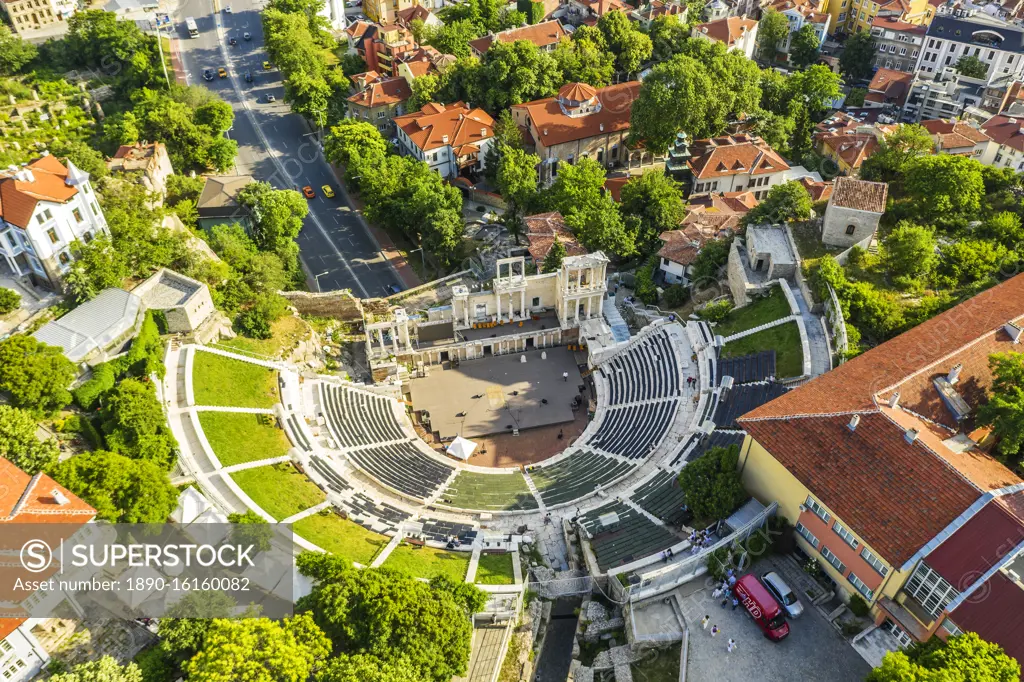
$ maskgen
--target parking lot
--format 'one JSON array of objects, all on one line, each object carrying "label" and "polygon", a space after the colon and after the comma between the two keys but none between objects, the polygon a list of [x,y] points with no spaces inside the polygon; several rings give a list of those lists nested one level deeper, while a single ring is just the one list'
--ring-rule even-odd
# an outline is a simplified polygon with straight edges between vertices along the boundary
[{"label": "parking lot", "polygon": [[[689,647],[688,679],[721,682],[761,680],[827,680],[831,682],[861,682],[870,671],[870,666],[825,619],[814,606],[805,601],[803,616],[790,622],[790,635],[780,642],[774,643],[763,636],[759,628],[741,605],[734,610],[729,606],[722,608],[717,600],[711,598],[712,588],[706,587],[704,581],[695,581],[680,589],[683,612],[690,632]],[[759,574],[772,568],[766,560],[754,565],[752,572]],[[707,631],[701,628],[700,622],[704,615],[712,616]],[[730,637],[736,640],[737,648],[731,654],[726,651]],[[717,624],[721,631],[713,639],[710,634],[711,624]]]}]

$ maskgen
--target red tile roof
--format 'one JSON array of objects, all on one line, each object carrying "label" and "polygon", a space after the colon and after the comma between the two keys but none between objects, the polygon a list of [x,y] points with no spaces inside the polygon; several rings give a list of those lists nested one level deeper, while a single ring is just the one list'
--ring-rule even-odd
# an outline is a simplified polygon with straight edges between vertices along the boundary
[{"label": "red tile roof", "polygon": [[830,204],[840,207],[876,213],[884,213],[886,207],[887,191],[887,184],[880,182],[870,182],[844,176],[836,177]]},{"label": "red tile roof", "polygon": [[952,620],[963,631],[976,632],[984,639],[1000,645],[1008,655],[1020,661],[1024,660],[1024,639],[1021,635],[1024,630],[1024,588],[1013,582],[1003,572],[997,572],[974,594],[967,598],[951,615]]},{"label": "red tile roof", "polygon": [[623,187],[631,180],[633,176],[620,176],[618,177],[609,177],[605,179],[604,186],[616,203],[621,203],[621,192]]},{"label": "red tile roof", "polygon": [[702,238],[701,244],[710,239],[726,236],[731,232],[736,232],[741,226],[741,218],[759,203],[752,192],[743,192],[715,193],[694,197],[690,199],[682,225],[689,230],[695,230]]},{"label": "red tile roof", "polygon": [[[1024,519],[1016,516],[997,498],[988,503],[926,557],[927,564],[950,583],[962,590],[966,588],[992,567],[1006,559],[1008,554],[1024,541]],[[1024,491],[1014,494],[1024,499]]]},{"label": "red tile roof", "polygon": [[0,217],[10,223],[23,228],[27,227],[38,202],[43,201],[58,203],[64,203],[76,195],[78,191],[77,187],[66,184],[68,169],[51,154],[37,159],[28,164],[26,168],[32,172],[33,181],[17,179],[15,171],[2,171],[0,178]]},{"label": "red tile roof", "polygon": [[1006,145],[1018,151],[1024,151],[1024,117],[1011,117],[1004,115],[996,115],[981,125],[981,129],[995,142],[1000,145]]},{"label": "red tile roof", "polygon": [[[21,524],[39,523],[79,524],[89,522],[95,515],[96,510],[45,474],[30,475],[24,472],[7,459],[0,457],[0,524],[14,522]],[[53,494],[57,490],[69,501],[65,504],[59,504]]]},{"label": "red tile roof", "polygon": [[729,47],[734,46],[736,42],[749,32],[755,29],[758,23],[756,20],[739,17],[729,17],[709,22],[698,24],[692,30],[715,41],[724,43]]},{"label": "red tile roof", "polygon": [[381,78],[371,82],[361,91],[347,98],[347,101],[355,105],[371,108],[400,103],[409,99],[412,95],[411,88],[403,77]]},{"label": "red tile roof", "polygon": [[893,103],[902,106],[906,101],[915,74],[880,67],[873,76],[868,86],[869,94],[880,95],[882,103]]},{"label": "red tile roof", "polygon": [[812,201],[818,202],[819,201],[828,200],[832,195],[834,188],[833,182],[821,181],[816,181],[806,175],[798,180],[810,194]]},{"label": "red tile roof", "polygon": [[469,109],[462,101],[447,105],[431,103],[423,107],[421,111],[400,116],[394,119],[396,125],[401,128],[413,143],[423,151],[428,151],[441,147],[450,145],[455,149],[492,138],[494,122],[493,118],[480,108]]},{"label": "red tile roof", "polygon": [[0,618],[0,641],[2,641],[16,630],[19,626],[27,621],[27,618]]},{"label": "red tile roof", "polygon": [[880,148],[876,135],[869,133],[856,133],[852,134],[839,134],[827,135],[821,138],[821,144],[836,155],[854,169],[860,168],[864,161]]},{"label": "red tile roof", "polygon": [[965,122],[959,121],[948,121],[938,119],[923,121],[919,124],[928,130],[936,142],[937,151],[973,148],[976,144],[986,142],[991,139],[985,132]]},{"label": "red tile roof", "polygon": [[876,16],[872,23],[873,27],[894,31],[911,33],[923,35],[927,33],[927,26],[912,24],[901,21],[897,18],[889,16],[880,17]]},{"label": "red tile roof", "polygon": [[525,234],[528,244],[528,250],[535,263],[542,263],[556,240],[562,243],[568,256],[584,255],[588,252],[576,239],[572,232],[566,225],[562,216],[559,212],[549,212],[525,217],[524,221],[526,228]]},{"label": "red tile roof", "polygon": [[736,135],[695,141],[692,146],[692,156],[687,162],[695,178],[702,179],[714,178],[747,173],[758,175],[780,172],[789,169],[789,165],[766,143],[758,137],[747,135]]},{"label": "red tile roof", "polygon": [[541,49],[556,44],[568,34],[557,19],[531,25],[510,29],[491,35],[485,36],[469,42],[470,46],[481,54],[485,53],[495,40],[505,43],[509,43],[524,39]]},{"label": "red tile roof", "polygon": [[[596,97],[600,105],[597,111],[579,116],[570,116],[565,113],[558,96],[512,106],[512,109],[523,109],[537,131],[536,141],[547,147],[601,135],[629,130],[632,103],[639,96],[640,84],[637,80],[596,89]],[[561,89],[575,88],[576,84],[568,84]],[[581,84],[579,90],[591,87]]]}]

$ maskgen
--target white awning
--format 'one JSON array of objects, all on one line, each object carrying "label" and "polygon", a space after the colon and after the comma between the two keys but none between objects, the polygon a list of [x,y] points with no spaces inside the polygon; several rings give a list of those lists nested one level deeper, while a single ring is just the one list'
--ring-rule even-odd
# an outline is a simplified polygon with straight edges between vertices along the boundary
[{"label": "white awning", "polygon": [[461,460],[468,460],[471,455],[475,450],[477,446],[475,442],[459,436],[447,447],[446,453]]}]

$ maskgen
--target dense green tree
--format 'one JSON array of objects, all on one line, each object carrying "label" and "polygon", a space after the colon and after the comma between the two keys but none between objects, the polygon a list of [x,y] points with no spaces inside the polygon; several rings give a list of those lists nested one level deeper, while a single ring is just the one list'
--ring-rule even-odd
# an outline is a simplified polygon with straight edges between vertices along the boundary
[{"label": "dense green tree", "polygon": [[791,153],[790,148],[795,131],[794,121],[791,117],[766,111],[754,119],[754,133],[759,136],[770,146],[785,157],[795,159],[802,158],[802,154],[809,150],[811,143],[809,139],[806,145],[806,149],[798,150],[798,154]]},{"label": "dense green tree", "polygon": [[755,62],[746,58],[741,52],[727,49],[723,43],[704,40],[691,40],[684,43],[681,48],[682,54],[687,55],[703,65],[716,88],[713,95],[719,103],[718,107],[712,110],[716,117],[710,124],[710,130],[724,130],[730,120],[738,116],[752,116],[758,113],[762,94],[760,89],[761,73]]},{"label": "dense green tree", "polygon": [[662,232],[677,229],[685,216],[685,205],[680,185],[659,170],[650,170],[637,177],[634,177],[622,187],[620,209],[624,217],[632,217],[636,219],[637,232],[634,236],[635,249],[641,254],[649,254],[661,247],[659,236]]},{"label": "dense green tree", "polygon": [[0,456],[9,460],[24,472],[33,475],[41,471],[48,471],[56,464],[59,453],[59,447],[54,439],[40,440],[36,434],[38,427],[35,417],[28,411],[0,404]]},{"label": "dense green tree", "polygon": [[633,296],[646,305],[652,305],[658,303],[658,292],[654,277],[657,270],[657,256],[652,256],[634,273]]},{"label": "dense green tree", "polygon": [[544,199],[551,209],[559,211],[577,238],[589,251],[602,250],[611,255],[626,257],[636,252],[636,247],[626,230],[614,200],[604,191],[605,171],[600,164],[588,157],[583,157],[574,165],[560,164],[557,179],[547,190]]},{"label": "dense green tree", "polygon": [[790,46],[790,60],[797,69],[804,69],[817,62],[820,46],[820,42],[813,24],[808,23],[803,26],[793,35]]},{"label": "dense green tree", "polygon": [[577,40],[564,38],[551,54],[562,74],[562,79],[566,82],[582,82],[597,87],[603,87],[610,84],[614,75],[614,66],[615,58],[613,54],[603,50],[593,42],[585,39]]},{"label": "dense green tree", "polygon": [[306,18],[309,33],[317,42],[325,47],[331,47],[329,32],[330,24],[327,18],[322,14],[325,4],[325,0],[271,0],[264,9],[274,9],[284,13],[300,15]]},{"label": "dense green tree", "polygon": [[977,419],[979,424],[992,427],[998,439],[998,450],[1017,464],[1024,453],[1024,396],[1024,353],[998,353],[989,356],[989,366],[993,375],[993,382],[987,402],[979,407]]},{"label": "dense green tree", "polygon": [[696,283],[717,281],[719,271],[727,262],[732,240],[731,238],[722,238],[706,242],[699,252],[694,262],[691,280]]},{"label": "dense green tree", "polygon": [[651,57],[653,49],[652,41],[649,37],[640,31],[636,24],[631,21],[625,12],[608,12],[599,18],[597,25],[598,30],[603,34],[608,48],[615,56],[618,69],[628,74],[636,73]]},{"label": "dense green tree", "polygon": [[317,675],[316,682],[424,682],[417,670],[403,659],[385,662],[371,655],[357,654],[350,656],[343,654],[330,660],[326,667]]},{"label": "dense green tree", "polygon": [[421,110],[423,106],[436,101],[441,87],[439,78],[435,75],[431,74],[426,74],[416,78],[413,82],[411,88],[412,94],[408,101],[407,107],[409,111],[414,112]]},{"label": "dense green tree", "polygon": [[897,183],[901,181],[908,163],[916,157],[931,154],[934,144],[928,131],[922,126],[914,124],[901,124],[897,129],[883,138],[877,151],[863,162],[860,172],[860,177],[865,180],[892,183]]},{"label": "dense green tree", "polygon": [[99,519],[115,523],[164,523],[177,504],[178,491],[170,484],[165,470],[152,461],[133,459],[107,451],[95,451],[73,457],[58,464],[52,472],[54,479],[95,508]]},{"label": "dense green tree", "polygon": [[58,63],[68,68],[90,68],[101,74],[104,80],[112,81],[118,93],[125,97],[134,90],[141,88],[166,86],[156,38],[143,32],[133,21],[121,21],[115,13],[91,9],[74,13],[67,19],[67,31],[63,40],[44,47],[43,60],[49,64]]},{"label": "dense green tree", "polygon": [[792,74],[788,80],[788,87],[793,99],[804,104],[807,108],[812,118],[817,121],[823,118],[827,112],[831,110],[833,101],[840,97],[841,93],[839,76],[826,66],[817,64],[806,69]]},{"label": "dense green tree", "polygon": [[739,449],[735,444],[727,448],[719,447],[711,447],[701,457],[687,465],[679,475],[679,485],[689,508],[697,519],[719,520],[726,518],[749,497],[743,486],[737,469]]},{"label": "dense green tree", "polygon": [[863,80],[871,77],[874,65],[874,61],[877,50],[876,41],[869,31],[859,30],[846,40],[839,62],[842,74],[852,80]]},{"label": "dense green tree", "polygon": [[497,184],[498,169],[500,168],[503,150],[510,149],[521,149],[523,145],[523,136],[511,112],[507,109],[501,111],[494,126],[494,139],[485,152],[484,163],[484,175],[491,184]]},{"label": "dense green tree", "polygon": [[852,88],[844,100],[844,107],[863,107],[868,92],[866,88]]},{"label": "dense green tree", "polygon": [[366,168],[371,167],[388,153],[389,145],[373,124],[353,118],[346,118],[330,128],[325,138],[325,156],[331,163],[345,168],[347,182],[359,184],[354,169],[361,166],[361,162],[367,162]]},{"label": "dense green tree", "polygon": [[55,674],[48,678],[54,682],[143,682],[142,673],[138,666],[131,662],[123,666],[114,658],[108,655],[98,659],[77,664],[70,671]]},{"label": "dense green tree", "polygon": [[19,293],[12,289],[4,287],[0,287],[0,316],[4,316],[19,308],[21,304],[21,297]]},{"label": "dense green tree", "polygon": [[214,618],[231,618],[237,603],[231,596],[221,591],[209,590],[190,591],[169,607],[165,616],[159,620],[160,647],[177,661],[181,662],[192,657],[203,647],[204,639]]},{"label": "dense green tree", "polygon": [[59,158],[70,161],[80,169],[90,174],[92,180],[97,180],[107,175],[108,171],[104,155],[82,140],[72,140],[54,139],[49,146],[50,153]]},{"label": "dense green tree", "polygon": [[17,35],[6,25],[1,25],[0,30],[0,75],[10,76],[18,72],[35,58],[38,51],[35,45],[23,39]]},{"label": "dense green tree", "polygon": [[206,183],[206,178],[200,175],[192,176],[176,173],[167,177],[166,186],[167,191],[166,202],[172,206],[182,201],[190,200],[194,202],[198,200]]},{"label": "dense green tree", "polygon": [[245,546],[252,545],[258,553],[271,549],[271,542],[274,532],[267,520],[252,510],[248,510],[244,513],[231,513],[228,518],[233,525],[231,536],[232,542]]},{"label": "dense green tree", "polygon": [[936,238],[932,229],[901,220],[882,241],[881,256],[887,270],[896,277],[909,280],[926,278],[933,271],[936,261]]},{"label": "dense green tree", "polygon": [[1024,229],[1020,215],[1010,211],[1003,211],[990,216],[983,222],[982,231],[986,236],[997,241],[1008,249],[1015,249],[1024,244]]},{"label": "dense green tree", "polygon": [[131,458],[152,461],[166,471],[172,467],[176,453],[177,444],[168,426],[153,385],[149,382],[136,379],[127,379],[120,382],[105,396],[101,416],[108,446],[111,451]]},{"label": "dense green tree", "polygon": [[758,84],[761,91],[760,106],[767,111],[780,115],[785,115],[789,113],[792,99],[788,76],[773,68],[769,67],[761,70]]},{"label": "dense green tree", "polygon": [[663,16],[657,17],[651,21],[647,33],[652,43],[652,60],[657,63],[667,61],[679,53],[682,47],[690,37],[688,27],[679,21],[677,16]]},{"label": "dense green tree", "polygon": [[518,246],[523,227],[523,220],[529,207],[536,203],[538,176],[537,168],[540,163],[540,158],[519,148],[507,148],[500,151],[500,159],[497,174],[497,187],[507,206],[502,220]]},{"label": "dense green tree", "polygon": [[244,335],[257,339],[270,339],[273,335],[272,325],[285,314],[287,306],[285,299],[273,292],[266,291],[256,294],[239,313],[235,319],[235,325]]},{"label": "dense green tree", "polygon": [[126,259],[126,254],[114,246],[110,237],[104,234],[87,244],[76,244],[73,248],[76,254],[76,259],[66,276],[65,287],[77,303],[82,303],[93,298],[102,290],[108,288],[120,288],[126,278],[132,274]]},{"label": "dense green tree", "polygon": [[243,679],[252,682],[307,682],[315,671],[324,663],[331,650],[331,643],[307,613],[280,622],[262,618],[213,620],[203,639],[203,647],[186,665],[189,680],[193,682],[236,682]]},{"label": "dense green tree", "polygon": [[903,165],[904,186],[905,192],[921,219],[935,221],[953,219],[957,217],[972,217],[979,211],[985,190],[980,162],[969,157],[946,154],[930,156],[916,156]]},{"label": "dense green tree", "polygon": [[485,596],[472,585],[454,583],[450,580],[434,579],[428,584],[400,572],[379,568],[356,570],[337,556],[306,552],[298,557],[299,572],[315,580],[312,592],[297,603],[298,612],[309,613],[331,640],[337,654],[370,654],[386,664],[400,665],[403,661],[426,682],[448,682],[452,676],[464,674],[468,663],[471,634],[470,616],[484,607]]},{"label": "dense green tree", "polygon": [[978,239],[965,239],[955,242],[945,243],[940,248],[938,271],[951,286],[984,281],[996,275],[1010,254],[1007,249],[1000,244],[991,241]]},{"label": "dense green tree", "polygon": [[971,78],[978,79],[986,79],[988,72],[988,64],[977,57],[972,55],[964,55],[959,58],[954,66],[958,74]]},{"label": "dense green tree", "polygon": [[424,43],[436,48],[440,53],[453,55],[459,58],[468,58],[472,54],[468,43],[482,34],[474,23],[468,20],[448,21],[442,26],[436,28],[424,27]]},{"label": "dense green tree", "polygon": [[567,250],[561,240],[555,239],[548,253],[545,257],[542,263],[541,272],[548,273],[558,271],[561,267],[563,261],[567,254]]},{"label": "dense green tree", "polygon": [[802,159],[813,150],[813,141],[814,125],[807,106],[799,102],[794,102],[792,106],[793,111],[791,133],[788,145],[789,156],[793,159]]},{"label": "dense green tree", "polygon": [[787,17],[773,8],[768,8],[763,12],[758,24],[757,36],[758,50],[760,58],[767,61],[773,61],[778,50],[789,34],[789,25]]},{"label": "dense green tree", "polygon": [[800,183],[796,181],[790,181],[772,187],[765,198],[744,217],[747,225],[775,224],[793,221],[802,221],[810,218],[812,211],[812,200],[806,188]]},{"label": "dense green tree", "polygon": [[303,219],[308,215],[309,209],[307,202],[297,190],[278,190],[267,182],[257,181],[244,186],[238,193],[238,202],[250,211],[250,233],[257,248],[267,251],[277,251],[297,237],[302,227]]},{"label": "dense green tree", "polygon": [[948,638],[946,645],[930,648],[915,660],[905,651],[888,652],[883,658],[882,665],[872,670],[867,678],[867,682],[982,682],[1017,682],[1020,678],[1020,665],[997,645],[983,640],[975,633],[965,633]]},{"label": "dense green tree", "polygon": [[345,78],[349,78],[354,75],[364,73],[368,70],[366,63],[362,57],[357,54],[351,53],[347,53],[340,59],[340,67]]},{"label": "dense green tree", "polygon": [[716,87],[703,64],[688,56],[680,54],[666,62],[655,65],[643,82],[639,96],[633,104],[631,115],[631,138],[644,143],[648,149],[656,153],[665,152],[675,140],[677,132],[684,131],[693,139],[708,138],[721,131],[712,127],[714,121],[722,118],[721,101],[715,97]]},{"label": "dense green tree", "polygon": [[71,403],[71,395],[68,388],[76,374],[74,364],[63,355],[60,347],[47,345],[28,335],[14,335],[0,342],[0,390],[9,393],[12,405],[29,410],[37,414],[59,410]]},{"label": "dense green tree", "polygon": [[558,88],[562,83],[558,66],[551,55],[542,51],[529,41],[519,40],[511,43],[494,41],[482,59],[478,77],[484,89],[482,106],[488,111],[496,113],[512,105],[552,96],[557,93]]}]

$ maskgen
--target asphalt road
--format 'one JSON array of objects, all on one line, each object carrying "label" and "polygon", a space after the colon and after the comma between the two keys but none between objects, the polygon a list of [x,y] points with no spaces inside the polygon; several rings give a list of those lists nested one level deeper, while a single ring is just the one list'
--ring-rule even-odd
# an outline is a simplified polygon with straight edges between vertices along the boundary
[{"label": "asphalt road", "polygon": [[[304,121],[285,104],[281,75],[276,69],[264,71],[261,64],[269,58],[264,50],[260,11],[263,5],[257,0],[218,0],[216,13],[213,0],[182,0],[172,18],[177,33],[181,59],[190,84],[207,86],[232,105],[235,111],[234,125],[228,134],[240,144],[235,166],[237,174],[248,174],[282,188],[314,187],[317,197],[309,202],[311,211],[298,238],[301,258],[306,267],[312,288],[324,291],[349,288],[358,296],[369,297],[388,295],[390,287],[402,284],[391,264],[380,253],[377,244],[339,192],[334,199],[324,198],[321,186],[329,184],[338,192],[338,183]],[[202,78],[203,70],[225,67],[230,77],[207,82]],[[183,23],[188,15],[195,19],[200,35],[190,39]],[[253,83],[244,81],[246,71],[253,75]],[[266,95],[273,94],[277,102],[266,103]],[[229,46],[228,37],[236,37],[237,46]],[[232,13],[222,11],[226,3],[231,5]],[[252,41],[242,39],[245,32],[251,33]]]}]

